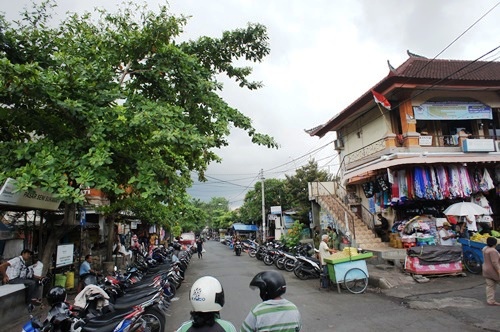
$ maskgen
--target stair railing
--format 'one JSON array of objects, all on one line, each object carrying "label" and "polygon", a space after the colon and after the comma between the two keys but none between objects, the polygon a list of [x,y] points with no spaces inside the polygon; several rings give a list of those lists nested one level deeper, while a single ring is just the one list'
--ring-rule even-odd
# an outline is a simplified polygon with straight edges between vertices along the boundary
[{"label": "stair railing", "polygon": [[337,221],[337,226],[346,234],[348,230],[351,233],[352,239],[356,239],[355,232],[355,226],[354,222],[355,216],[353,212],[349,210],[347,206],[339,199],[335,193],[333,193],[320,182],[317,182],[317,185],[322,187],[323,191],[327,193],[327,195],[320,195],[317,199],[325,201],[325,205],[329,208],[329,212],[334,215]]}]

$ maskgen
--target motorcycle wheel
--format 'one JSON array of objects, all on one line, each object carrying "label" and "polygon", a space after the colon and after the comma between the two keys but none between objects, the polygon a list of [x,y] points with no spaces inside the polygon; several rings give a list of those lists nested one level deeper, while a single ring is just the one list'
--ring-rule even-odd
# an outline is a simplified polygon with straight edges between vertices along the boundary
[{"label": "motorcycle wheel", "polygon": [[286,259],[284,262],[284,269],[288,272],[292,272],[295,268],[295,261],[291,259]]},{"label": "motorcycle wheel", "polygon": [[273,265],[274,261],[272,257],[268,255],[264,256],[263,260],[265,265],[269,265],[267,266]]},{"label": "motorcycle wheel", "polygon": [[163,332],[166,326],[166,318],[164,314],[157,308],[155,307],[150,307],[145,310],[141,317],[146,323],[147,331],[156,332]]},{"label": "motorcycle wheel", "polygon": [[255,258],[256,254],[256,251],[252,249],[251,248],[248,252],[249,256],[253,258]]},{"label": "motorcycle wheel", "polygon": [[294,270],[294,274],[301,280],[306,280],[308,279],[308,275],[306,274],[302,268],[302,266],[298,265]]},{"label": "motorcycle wheel", "polygon": [[281,270],[284,270],[284,262],[286,258],[285,257],[281,257],[277,259],[276,259],[274,263],[275,263],[276,267]]},{"label": "motorcycle wheel", "polygon": [[240,256],[241,254],[241,250],[237,250],[236,253],[237,256]]}]

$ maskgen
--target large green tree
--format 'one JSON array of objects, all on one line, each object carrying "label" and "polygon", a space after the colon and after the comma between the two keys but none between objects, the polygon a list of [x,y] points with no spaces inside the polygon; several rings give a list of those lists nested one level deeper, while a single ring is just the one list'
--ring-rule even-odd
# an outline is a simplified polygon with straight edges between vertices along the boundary
[{"label": "large green tree", "polygon": [[[177,42],[186,23],[186,18],[172,16],[165,5],[156,11],[130,4],[113,13],[100,10],[82,15],[71,14],[55,25],[50,24],[54,2],[50,1],[23,13],[19,22],[8,22],[0,15],[0,146],[2,153],[0,164],[0,182],[10,177],[17,180],[18,190],[28,190],[38,187],[55,194],[63,200],[67,207],[65,222],[69,224],[75,204],[85,200],[80,189],[88,187],[101,189],[111,201],[110,217],[120,209],[118,202],[127,196],[155,200],[173,207],[177,198],[191,184],[190,171],[196,171],[202,180],[209,163],[220,160],[213,150],[228,144],[227,138],[232,126],[248,132],[252,142],[270,147],[278,146],[271,137],[256,132],[250,118],[229,105],[219,96],[222,86],[216,77],[224,73],[242,87],[252,89],[260,88],[260,83],[249,81],[251,67],[237,67],[234,63],[238,60],[260,62],[269,52],[268,38],[265,26],[250,23],[246,28],[224,32],[220,38],[203,37],[185,42]],[[61,234],[67,227],[51,232],[43,258],[49,258]]]},{"label": "large green tree", "polygon": [[330,181],[331,179],[327,171],[319,170],[317,162],[314,160],[310,160],[306,165],[296,170],[295,175],[286,175],[286,189],[287,193],[291,199],[291,204],[297,213],[296,218],[305,224],[309,223],[309,213],[311,205],[309,200],[308,185],[309,182],[321,182]]},{"label": "large green tree", "polygon": [[[257,182],[252,190],[248,191],[245,196],[244,203],[240,209],[240,218],[243,223],[261,225],[262,223],[262,187],[261,182]],[[271,206],[282,206],[283,211],[291,207],[290,203],[290,199],[286,191],[285,184],[285,180],[271,178],[271,179],[264,179],[264,196],[265,214],[267,215],[270,211]]]}]

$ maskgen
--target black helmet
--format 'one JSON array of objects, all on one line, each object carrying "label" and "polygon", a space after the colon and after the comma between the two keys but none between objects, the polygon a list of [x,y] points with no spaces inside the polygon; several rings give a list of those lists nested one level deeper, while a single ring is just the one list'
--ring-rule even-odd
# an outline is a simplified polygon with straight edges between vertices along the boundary
[{"label": "black helmet", "polygon": [[276,271],[271,270],[267,271],[261,272],[254,276],[254,277],[250,283],[250,289],[260,288],[260,298],[264,301],[278,297],[286,292],[286,283],[284,278],[282,274]]},{"label": "black helmet", "polygon": [[66,300],[66,289],[60,286],[56,286],[51,289],[47,295],[47,300],[49,305],[53,305],[57,303],[65,302]]}]

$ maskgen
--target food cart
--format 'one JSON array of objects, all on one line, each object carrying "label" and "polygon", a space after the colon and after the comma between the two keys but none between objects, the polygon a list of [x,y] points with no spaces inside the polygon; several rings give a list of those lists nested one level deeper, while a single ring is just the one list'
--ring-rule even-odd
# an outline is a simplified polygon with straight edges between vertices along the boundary
[{"label": "food cart", "polygon": [[345,257],[337,258],[333,255],[324,259],[327,264],[328,272],[330,281],[336,284],[338,292],[340,293],[340,285],[352,293],[355,294],[363,293],[366,289],[368,285],[368,272],[366,262],[365,260],[372,257],[373,253],[370,252],[366,253],[352,253],[349,250],[349,254]]},{"label": "food cart", "polygon": [[458,246],[442,246],[419,246],[408,248],[404,267],[405,271],[409,273],[413,276],[418,275],[426,275],[430,276],[453,275],[462,274],[462,249]]}]

